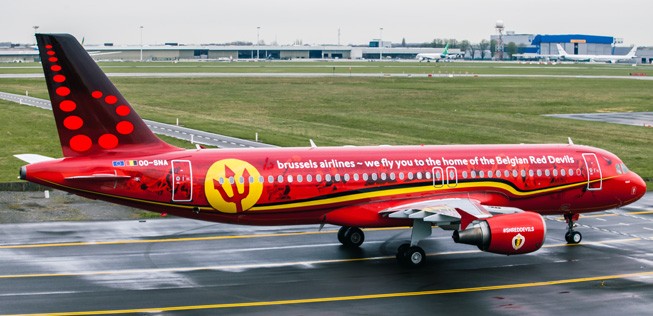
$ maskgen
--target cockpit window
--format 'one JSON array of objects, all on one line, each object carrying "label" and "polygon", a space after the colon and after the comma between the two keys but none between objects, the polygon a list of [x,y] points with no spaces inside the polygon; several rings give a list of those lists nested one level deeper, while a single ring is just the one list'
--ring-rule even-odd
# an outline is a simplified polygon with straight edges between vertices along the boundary
[{"label": "cockpit window", "polygon": [[629,170],[626,166],[626,165],[622,163],[622,165],[621,163],[622,169],[624,173],[628,173],[629,171]]},{"label": "cockpit window", "polygon": [[617,174],[621,174],[623,173],[622,170],[621,164],[616,164],[616,168]]}]

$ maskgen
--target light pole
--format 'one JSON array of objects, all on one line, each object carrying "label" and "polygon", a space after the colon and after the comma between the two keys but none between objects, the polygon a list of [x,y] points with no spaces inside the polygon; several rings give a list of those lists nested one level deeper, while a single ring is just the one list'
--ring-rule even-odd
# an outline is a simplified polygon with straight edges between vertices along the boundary
[{"label": "light pole", "polygon": [[256,56],[257,61],[259,58],[259,46],[258,48],[260,41],[260,26],[257,26],[257,37],[256,48],[257,46],[256,52],[257,50]]},{"label": "light pole", "polygon": [[140,60],[142,63],[143,59],[143,29],[144,27],[142,25],[138,28],[140,28]]},{"label": "light pole", "polygon": [[38,30],[39,26],[32,26],[33,30],[34,28],[34,33],[37,33],[37,28]]},{"label": "light pole", "polygon": [[380,32],[379,46],[380,50],[380,59],[382,62],[383,58],[383,42],[382,37],[383,27],[381,27],[379,28]]}]

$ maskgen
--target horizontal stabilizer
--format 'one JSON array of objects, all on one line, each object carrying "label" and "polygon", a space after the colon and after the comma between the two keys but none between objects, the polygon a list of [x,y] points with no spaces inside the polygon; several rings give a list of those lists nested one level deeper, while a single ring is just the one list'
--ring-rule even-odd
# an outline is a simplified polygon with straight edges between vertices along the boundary
[{"label": "horizontal stabilizer", "polygon": [[54,160],[56,158],[53,158],[41,155],[35,154],[18,154],[13,156],[15,157],[30,164],[35,163],[46,161]]}]

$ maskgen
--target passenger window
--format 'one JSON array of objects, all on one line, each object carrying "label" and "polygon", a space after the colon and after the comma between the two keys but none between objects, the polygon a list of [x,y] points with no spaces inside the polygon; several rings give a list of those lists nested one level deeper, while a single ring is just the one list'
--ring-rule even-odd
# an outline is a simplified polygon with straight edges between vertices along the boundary
[{"label": "passenger window", "polygon": [[385,181],[387,177],[386,174],[387,173],[381,173],[381,180]]},{"label": "passenger window", "polygon": [[565,176],[566,174],[566,173],[565,169],[561,169],[560,174],[562,175],[560,176]]},{"label": "passenger window", "polygon": [[517,177],[518,175],[518,171],[517,170],[513,170],[512,173],[513,177]]},{"label": "passenger window", "polygon": [[303,179],[302,175],[297,175],[297,182],[301,183],[303,180]]},{"label": "passenger window", "polygon": [[418,172],[416,173],[417,179],[420,179],[421,181],[422,177],[422,173],[420,172]]},{"label": "passenger window", "polygon": [[239,177],[239,182],[240,184],[244,184],[244,177],[242,176]]},{"label": "passenger window", "polygon": [[359,176],[356,172],[353,176],[354,181],[359,181]]},{"label": "passenger window", "polygon": [[277,179],[278,181],[278,183],[283,183],[283,179],[284,179],[282,175],[279,175]]},{"label": "passenger window", "polygon": [[341,178],[339,174],[336,174],[335,177],[335,182],[340,182]]},{"label": "passenger window", "polygon": [[363,179],[364,181],[368,181],[369,177],[368,178],[368,174],[364,173],[363,175]]},{"label": "passenger window", "polygon": [[504,177],[508,178],[510,175],[510,171],[506,170],[504,170]]},{"label": "passenger window", "polygon": [[411,172],[408,173],[408,178],[409,180],[413,180],[413,173]]},{"label": "passenger window", "polygon": [[558,170],[557,169],[553,169],[553,176],[556,177],[558,176]]},{"label": "passenger window", "polygon": [[315,176],[317,182],[322,182],[322,176],[319,174],[317,174],[316,177]]},{"label": "passenger window", "polygon": [[396,178],[395,174],[394,173],[390,173],[390,180],[394,181]]},{"label": "passenger window", "polygon": [[547,169],[545,171],[545,176],[549,177],[550,175],[550,171],[551,170]]},{"label": "passenger window", "polygon": [[484,178],[485,177],[484,172],[482,169],[480,172],[479,170],[479,176],[480,178]]},{"label": "passenger window", "polygon": [[235,181],[234,177],[229,177],[228,180],[230,184],[234,184],[235,182]]},{"label": "passenger window", "polygon": [[306,177],[306,181],[308,182],[312,182],[312,175],[308,174]]},{"label": "passenger window", "polygon": [[467,171],[463,171],[462,174],[463,178],[466,179],[468,175]]},{"label": "passenger window", "polygon": [[287,177],[287,181],[290,183],[294,182],[293,181],[293,177],[292,175],[288,175]]},{"label": "passenger window", "polygon": [[540,177],[542,176],[542,172],[539,168],[537,171],[537,176]]},{"label": "passenger window", "polygon": [[404,173],[402,172],[399,173],[399,178],[400,180],[404,180],[405,176],[404,178]]},{"label": "passenger window", "polygon": [[424,175],[426,179],[431,179],[431,173],[429,172],[425,172]]},{"label": "passenger window", "polygon": [[331,176],[330,174],[326,174],[325,177],[325,181],[327,182],[331,182]]},{"label": "passenger window", "polygon": [[222,177],[221,176],[218,180],[218,181],[221,185],[224,184],[224,178]]},{"label": "passenger window", "polygon": [[377,181],[378,177],[376,173],[372,173],[371,177],[373,181]]},{"label": "passenger window", "polygon": [[568,171],[568,175],[571,176],[573,176],[574,172],[573,173],[573,169],[570,168]]},{"label": "passenger window", "polygon": [[492,178],[493,176],[493,171],[489,170],[491,171],[487,171],[489,172],[487,173],[489,178]]},{"label": "passenger window", "polygon": [[272,183],[274,182],[274,178],[271,174],[269,177],[268,175],[268,183]]},{"label": "passenger window", "polygon": [[440,180],[442,175],[441,175],[440,171],[436,171],[435,176],[437,180]]},{"label": "passenger window", "polygon": [[260,183],[264,183],[264,177],[263,176],[259,176],[258,182]]},{"label": "passenger window", "polygon": [[476,178],[476,172],[477,171],[473,170],[471,172],[471,178]]}]

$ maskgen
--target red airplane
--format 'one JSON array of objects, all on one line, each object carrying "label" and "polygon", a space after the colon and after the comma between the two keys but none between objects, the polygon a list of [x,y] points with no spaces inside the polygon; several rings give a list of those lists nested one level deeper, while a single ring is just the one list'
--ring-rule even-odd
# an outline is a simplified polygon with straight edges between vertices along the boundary
[{"label": "red airplane", "polygon": [[152,211],[201,220],[250,225],[330,224],[342,226],[337,235],[343,246],[358,247],[364,242],[364,232],[359,228],[412,226],[411,242],[400,246],[397,253],[398,261],[409,266],[424,264],[425,254],[418,242],[430,236],[433,226],[452,231],[454,242],[475,245],[481,250],[506,255],[528,253],[539,249],[545,241],[546,226],[542,215],[562,214],[568,222],[567,243],[579,243],[583,237],[573,228],[581,213],[601,211],[632,203],[644,195],[646,188],[644,181],[627,167],[616,155],[598,148],[570,144],[340,147],[321,148],[211,149],[184,150],[170,145],[156,137],[77,41],[70,35],[36,34],[37,41],[64,157],[57,159],[31,154],[17,156],[30,163],[19,170],[22,179],[79,195]]}]

